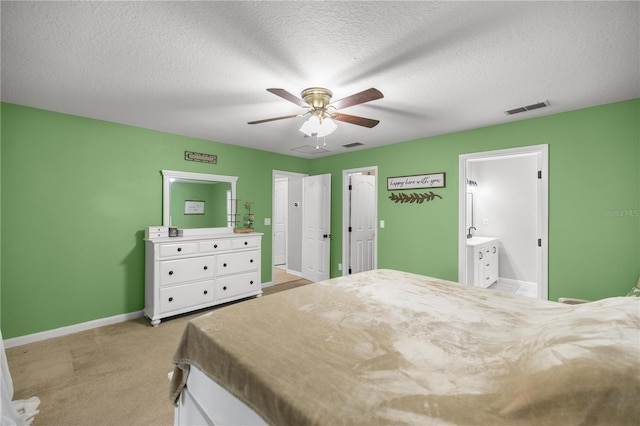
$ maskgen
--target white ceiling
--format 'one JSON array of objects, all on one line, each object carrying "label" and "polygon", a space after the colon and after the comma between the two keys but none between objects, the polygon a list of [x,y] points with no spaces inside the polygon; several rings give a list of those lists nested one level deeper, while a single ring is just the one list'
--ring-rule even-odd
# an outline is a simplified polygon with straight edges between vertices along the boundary
[{"label": "white ceiling", "polygon": [[[1,1],[1,101],[308,158],[346,152],[342,145],[354,142],[364,143],[362,149],[640,97],[640,2],[318,2],[55,2]],[[378,126],[371,129],[339,122],[337,131],[326,139],[328,153],[307,153],[291,150],[303,146],[315,146],[315,138],[304,138],[299,129],[302,117],[254,125],[246,122],[303,112],[301,108],[268,92],[265,88],[283,88],[298,96],[302,90],[315,85],[331,89],[336,100],[375,86],[385,98],[346,109],[340,112],[381,120]],[[508,117],[503,111],[545,100],[551,102],[549,107]]]}]

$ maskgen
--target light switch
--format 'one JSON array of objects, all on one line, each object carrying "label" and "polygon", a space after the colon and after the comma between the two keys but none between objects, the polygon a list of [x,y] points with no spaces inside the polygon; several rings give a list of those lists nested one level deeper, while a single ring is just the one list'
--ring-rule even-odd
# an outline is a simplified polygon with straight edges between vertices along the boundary
[{"label": "light switch", "polygon": [[384,228],[385,226],[385,222],[384,220],[380,220],[380,228]]},{"label": "light switch", "polygon": [[266,226],[270,226],[271,224],[271,219],[269,218],[264,218],[264,225]]}]

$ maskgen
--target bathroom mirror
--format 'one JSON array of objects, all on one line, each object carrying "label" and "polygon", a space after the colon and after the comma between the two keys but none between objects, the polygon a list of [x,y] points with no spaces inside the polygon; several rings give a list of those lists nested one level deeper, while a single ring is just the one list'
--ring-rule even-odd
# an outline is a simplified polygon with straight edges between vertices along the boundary
[{"label": "bathroom mirror", "polygon": [[163,170],[163,226],[173,226],[186,231],[196,229],[207,229],[230,232],[235,226],[236,214],[236,176],[229,176],[197,173]]}]

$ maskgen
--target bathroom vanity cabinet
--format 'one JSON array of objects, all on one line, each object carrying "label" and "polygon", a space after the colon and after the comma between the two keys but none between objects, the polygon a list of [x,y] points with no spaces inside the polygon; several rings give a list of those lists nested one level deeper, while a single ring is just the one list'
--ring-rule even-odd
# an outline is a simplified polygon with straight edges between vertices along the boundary
[{"label": "bathroom vanity cabinet", "polygon": [[479,287],[485,288],[498,281],[499,267],[499,241],[497,238],[483,237],[474,237],[467,240],[467,283]]}]

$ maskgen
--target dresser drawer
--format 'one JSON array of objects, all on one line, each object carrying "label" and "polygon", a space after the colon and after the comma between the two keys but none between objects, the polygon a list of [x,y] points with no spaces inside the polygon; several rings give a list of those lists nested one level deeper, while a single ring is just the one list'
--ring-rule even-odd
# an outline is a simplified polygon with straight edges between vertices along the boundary
[{"label": "dresser drawer", "polygon": [[203,241],[199,243],[199,249],[200,253],[209,253],[213,252],[226,251],[231,249],[231,240],[206,240],[208,241]]},{"label": "dresser drawer", "polygon": [[215,301],[215,286],[213,280],[208,280],[191,284],[181,285],[161,288],[159,292],[160,302],[160,313],[173,311]]},{"label": "dresser drawer", "polygon": [[253,248],[257,248],[259,244],[259,238],[253,237],[248,237],[244,238],[238,238],[233,240],[232,243],[232,249]]},{"label": "dresser drawer", "polygon": [[189,243],[181,243],[161,244],[158,252],[160,258],[174,256],[178,256],[194,254],[198,252],[198,244],[195,242],[191,242]]},{"label": "dresser drawer", "polygon": [[[232,233],[230,228],[227,233],[211,232],[194,233],[172,238],[145,238],[145,303],[144,314],[150,319],[153,326],[158,326],[162,319],[191,311],[261,294],[261,233],[240,234]],[[164,227],[157,227],[148,227],[147,231],[159,233]]]},{"label": "dresser drawer", "polygon": [[163,261],[159,262],[159,281],[161,286],[208,278],[213,278],[214,274],[214,266],[215,256],[205,256],[194,258]]},{"label": "dresser drawer", "polygon": [[220,301],[246,293],[254,292],[260,289],[258,278],[258,272],[256,271],[250,273],[220,278],[216,281],[216,299]]},{"label": "dresser drawer", "polygon": [[242,252],[226,254],[216,256],[216,275],[219,276],[238,273],[253,270],[257,268],[258,262],[259,251],[245,251],[247,252]]}]

